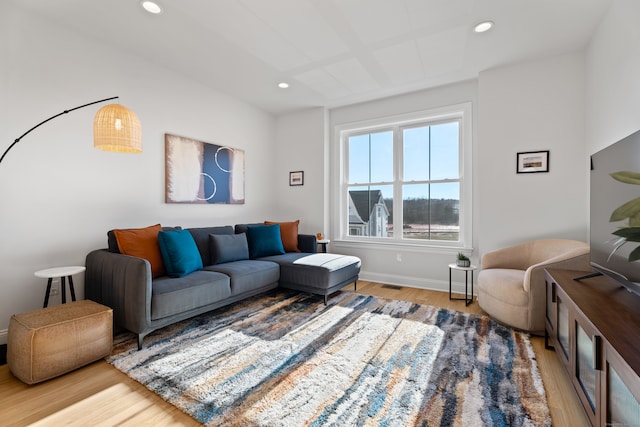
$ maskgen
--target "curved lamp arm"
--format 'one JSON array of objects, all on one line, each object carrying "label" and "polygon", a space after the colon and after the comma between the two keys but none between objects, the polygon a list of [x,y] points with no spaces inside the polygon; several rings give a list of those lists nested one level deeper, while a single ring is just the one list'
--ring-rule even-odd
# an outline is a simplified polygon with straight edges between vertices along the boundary
[{"label": "curved lamp arm", "polygon": [[64,111],[53,116],[39,123],[27,131],[14,141],[4,152],[0,158],[0,164],[4,158],[7,154],[21,139],[34,130],[44,124],[62,115],[70,112],[76,110],[92,105],[103,102],[120,98],[117,96],[108,98],[93,102],[89,103]]}]

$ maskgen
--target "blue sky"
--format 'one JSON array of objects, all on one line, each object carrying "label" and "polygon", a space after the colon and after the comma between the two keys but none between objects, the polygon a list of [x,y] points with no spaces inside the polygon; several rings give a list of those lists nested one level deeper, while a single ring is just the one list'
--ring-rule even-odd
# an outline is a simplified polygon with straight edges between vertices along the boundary
[{"label": "blue sky", "polygon": [[[403,129],[404,155],[404,181],[419,181],[433,179],[459,178],[459,170],[458,121],[428,126]],[[349,137],[349,184],[372,182],[389,182],[393,180],[393,133],[389,131]],[[459,199],[459,183],[443,183],[431,185],[431,198]],[[415,197],[427,197],[427,184],[405,184],[403,188],[404,198]],[[384,198],[392,198],[392,185],[370,187],[382,190]]]}]

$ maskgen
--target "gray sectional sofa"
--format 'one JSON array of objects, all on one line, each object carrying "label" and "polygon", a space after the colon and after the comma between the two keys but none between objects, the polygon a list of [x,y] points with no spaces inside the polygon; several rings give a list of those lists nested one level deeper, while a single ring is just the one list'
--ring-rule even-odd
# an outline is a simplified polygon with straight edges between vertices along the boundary
[{"label": "gray sectional sofa", "polygon": [[[334,254],[317,253],[316,236],[299,234],[297,242],[300,252],[268,253],[260,252],[261,246],[256,244],[261,235],[252,232],[263,227],[263,223],[216,227],[190,228],[186,229],[193,238],[201,260],[201,267],[179,277],[161,276],[153,277],[151,263],[146,259],[121,253],[113,230],[108,233],[108,248],[95,250],[86,256],[85,297],[112,308],[116,328],[128,330],[138,335],[138,348],[142,348],[143,337],[155,330],[171,324],[273,289],[279,286],[325,296],[323,303],[327,304],[327,296],[348,284],[357,282],[361,262],[357,257]],[[181,229],[176,227],[162,229],[165,233]],[[252,246],[248,243],[253,235]]]}]

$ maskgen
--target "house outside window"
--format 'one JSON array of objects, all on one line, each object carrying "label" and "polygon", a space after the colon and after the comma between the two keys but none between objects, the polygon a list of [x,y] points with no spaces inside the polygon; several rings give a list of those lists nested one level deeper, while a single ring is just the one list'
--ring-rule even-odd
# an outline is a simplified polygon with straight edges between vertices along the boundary
[{"label": "house outside window", "polygon": [[340,147],[340,200],[336,204],[341,240],[375,243],[390,243],[452,247],[465,247],[471,244],[471,104],[463,104],[457,106],[366,122],[339,126],[336,131]]}]

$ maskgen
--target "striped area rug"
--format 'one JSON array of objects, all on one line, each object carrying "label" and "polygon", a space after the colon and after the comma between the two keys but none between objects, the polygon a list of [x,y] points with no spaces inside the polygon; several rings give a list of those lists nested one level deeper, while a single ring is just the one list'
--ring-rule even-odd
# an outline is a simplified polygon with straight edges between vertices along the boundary
[{"label": "striped area rug", "polygon": [[115,349],[108,362],[203,424],[215,426],[415,426],[547,426],[551,423],[542,383],[528,336],[495,323],[488,318],[414,303],[384,299],[347,292],[336,294],[325,307],[320,297],[277,291],[164,328],[148,336],[143,349],[138,352],[135,338],[129,334],[116,337]]}]

